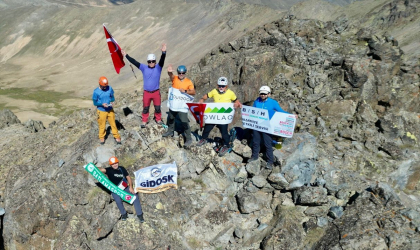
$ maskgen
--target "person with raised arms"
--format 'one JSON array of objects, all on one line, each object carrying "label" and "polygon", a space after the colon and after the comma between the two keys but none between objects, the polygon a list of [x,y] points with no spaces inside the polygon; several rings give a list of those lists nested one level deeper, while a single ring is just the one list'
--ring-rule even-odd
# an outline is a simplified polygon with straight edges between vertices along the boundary
[{"label": "person with raised arms", "polygon": [[[217,87],[208,93],[203,96],[199,101],[199,103],[202,103],[209,98],[213,98],[215,103],[234,103],[234,108],[242,107],[242,105],[232,90],[228,89],[228,79],[225,77],[220,77],[217,83]],[[222,136],[223,141],[223,145],[219,152],[219,157],[224,156],[228,152],[229,148],[229,141],[228,124],[209,124],[206,123],[204,127],[204,132],[203,130],[202,139],[195,145],[201,146],[207,143],[207,139],[211,131],[214,127],[216,125],[219,129]]]},{"label": "person with raised arms", "polygon": [[[104,168],[98,168],[102,173],[106,174],[109,180],[119,188],[136,196],[136,198],[134,201],[134,205],[138,219],[142,223],[144,222],[143,211],[140,202],[139,195],[134,192],[132,180],[127,171],[123,166],[119,166],[119,161],[117,157],[113,156],[109,160],[110,167]],[[125,209],[121,198],[115,192],[111,192],[113,199],[114,199],[121,214],[121,218],[124,222],[127,219],[128,215]]]},{"label": "person with raised arms", "polygon": [[166,44],[163,44],[161,48],[162,54],[158,64],[156,64],[156,58],[155,54],[149,54],[147,57],[147,65],[138,62],[133,58],[128,55],[124,50],[121,50],[122,55],[127,58],[129,62],[136,66],[142,72],[143,76],[143,106],[141,127],[145,128],[148,123],[149,114],[149,110],[152,100],[155,110],[154,117],[156,124],[162,124],[161,105],[160,82],[161,73],[164,63],[166,56]]},{"label": "person with raised arms", "polygon": [[[186,139],[184,146],[187,147],[191,146],[192,142],[191,133],[191,129],[189,124],[188,115],[188,109],[184,112],[171,110],[169,107],[169,112],[167,122],[168,127],[168,131],[161,136],[166,137],[173,136],[175,128],[175,120],[177,116],[180,120],[183,127]],[[187,67],[181,64],[177,69],[178,76],[173,75],[173,71],[172,65],[169,65],[168,70],[168,74],[172,82],[172,88],[177,89],[182,93],[190,95],[195,95],[196,92],[193,84],[191,80],[186,77]]]},{"label": "person with raised arms", "polygon": [[[253,131],[253,138],[252,151],[252,155],[248,162],[250,162],[258,160],[258,156],[260,151],[261,140],[263,140],[266,151],[267,162],[266,169],[272,169],[274,160],[272,144],[273,139],[271,134],[254,130]],[[270,120],[272,118],[276,111],[279,112],[288,113],[282,109],[276,100],[270,98],[271,94],[271,89],[267,86],[262,86],[259,90],[259,97],[254,101],[253,106],[254,107],[268,110]]]},{"label": "person with raised arms", "polygon": [[109,85],[108,79],[103,76],[99,78],[99,87],[94,90],[92,97],[93,103],[97,108],[97,119],[99,130],[99,138],[101,146],[105,143],[106,129],[106,123],[107,119],[111,127],[111,130],[117,144],[121,144],[121,138],[116,125],[115,118],[115,114],[113,108],[113,104],[115,100],[114,94],[114,90]]}]

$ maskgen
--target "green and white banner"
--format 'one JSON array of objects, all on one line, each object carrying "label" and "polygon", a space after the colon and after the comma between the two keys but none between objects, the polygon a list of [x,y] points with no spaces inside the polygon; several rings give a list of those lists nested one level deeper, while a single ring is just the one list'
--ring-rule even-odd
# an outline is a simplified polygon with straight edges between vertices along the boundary
[{"label": "green and white banner", "polygon": [[204,113],[204,122],[207,124],[230,124],[233,120],[234,114],[235,112],[233,103],[206,103],[206,107]]},{"label": "green and white banner", "polygon": [[124,191],[119,188],[108,179],[105,174],[100,171],[93,163],[90,163],[86,165],[85,164],[84,169],[89,173],[96,179],[105,187],[112,192],[118,195],[123,200],[128,203],[133,204],[134,200],[136,199],[136,195],[134,195],[130,193]]}]

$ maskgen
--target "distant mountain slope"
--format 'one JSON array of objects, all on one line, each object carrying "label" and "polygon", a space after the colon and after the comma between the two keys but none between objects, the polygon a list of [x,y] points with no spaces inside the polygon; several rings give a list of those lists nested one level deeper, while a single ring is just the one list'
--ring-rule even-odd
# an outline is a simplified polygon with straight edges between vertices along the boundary
[{"label": "distant mountain slope", "polygon": [[[131,56],[144,63],[147,53],[160,54],[160,45],[166,42],[168,46],[168,54],[166,64],[190,64],[199,60],[203,55],[223,42],[228,42],[242,35],[248,30],[279,18],[279,11],[260,6],[240,4],[232,1],[139,1],[72,1],[72,5],[65,1],[48,1],[16,2],[4,0],[1,4],[8,7],[0,8],[0,36],[4,38],[0,42],[0,66],[2,70],[0,74],[0,95],[9,96],[0,102],[0,108],[11,108],[22,121],[32,118],[37,120],[41,117],[25,117],[24,112],[33,111],[54,117],[69,109],[89,105],[80,102],[80,98],[90,99],[91,92],[96,86],[97,78],[102,75],[109,77],[112,85],[118,89],[140,90],[141,73],[136,71],[139,80],[135,79],[129,67],[124,67],[120,75],[115,74],[101,26],[104,22],[120,44]],[[67,102],[58,102],[49,97],[58,95]],[[43,97],[36,97],[40,90],[46,93]],[[36,102],[29,105],[26,100]],[[52,121],[42,119],[47,123]]]}]

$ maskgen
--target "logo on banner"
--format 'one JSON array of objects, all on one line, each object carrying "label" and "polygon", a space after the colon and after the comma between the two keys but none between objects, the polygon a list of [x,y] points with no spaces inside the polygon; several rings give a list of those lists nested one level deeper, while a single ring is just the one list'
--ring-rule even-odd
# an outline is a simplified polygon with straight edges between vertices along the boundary
[{"label": "logo on banner", "polygon": [[242,110],[243,114],[244,112],[246,117],[247,116],[254,118],[257,118],[265,120],[269,120],[265,117],[268,116],[268,111],[264,110],[265,109],[257,110],[253,108],[252,109],[244,107],[243,107]]},{"label": "logo on banner", "polygon": [[158,177],[161,173],[162,171],[158,168],[153,168],[151,171],[151,177]]},{"label": "logo on banner", "polygon": [[204,113],[216,113],[221,114],[226,113],[230,113],[234,110],[230,107],[227,109],[226,109],[223,107],[219,109],[216,107],[212,109],[210,107],[206,109]]},{"label": "logo on banner", "polygon": [[204,117],[204,113],[206,105],[207,104],[201,103],[187,103],[188,106],[190,111],[193,115],[197,122],[198,123],[200,124],[200,128],[204,127],[203,126]]},{"label": "logo on banner", "polygon": [[128,195],[126,195],[125,198],[127,200],[131,200],[132,196]]},{"label": "logo on banner", "polygon": [[87,167],[89,172],[92,172],[94,169],[93,165],[88,165]]}]

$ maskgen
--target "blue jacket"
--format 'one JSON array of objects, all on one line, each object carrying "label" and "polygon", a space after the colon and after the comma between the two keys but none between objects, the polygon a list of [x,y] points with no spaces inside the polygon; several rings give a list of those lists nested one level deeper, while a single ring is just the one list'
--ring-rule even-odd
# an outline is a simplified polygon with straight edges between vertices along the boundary
[{"label": "blue jacket", "polygon": [[270,120],[275,113],[277,110],[277,112],[288,113],[281,108],[277,101],[268,97],[265,101],[261,101],[263,100],[259,97],[254,101],[253,106],[254,107],[268,110],[269,114],[269,116]]},{"label": "blue jacket", "polygon": [[93,102],[94,105],[98,107],[96,108],[101,111],[111,111],[112,109],[112,107],[110,107],[106,108],[101,105],[104,103],[110,104],[110,103],[115,101],[114,92],[111,86],[107,86],[106,90],[103,90],[100,88],[99,87],[94,90],[92,98]]}]

